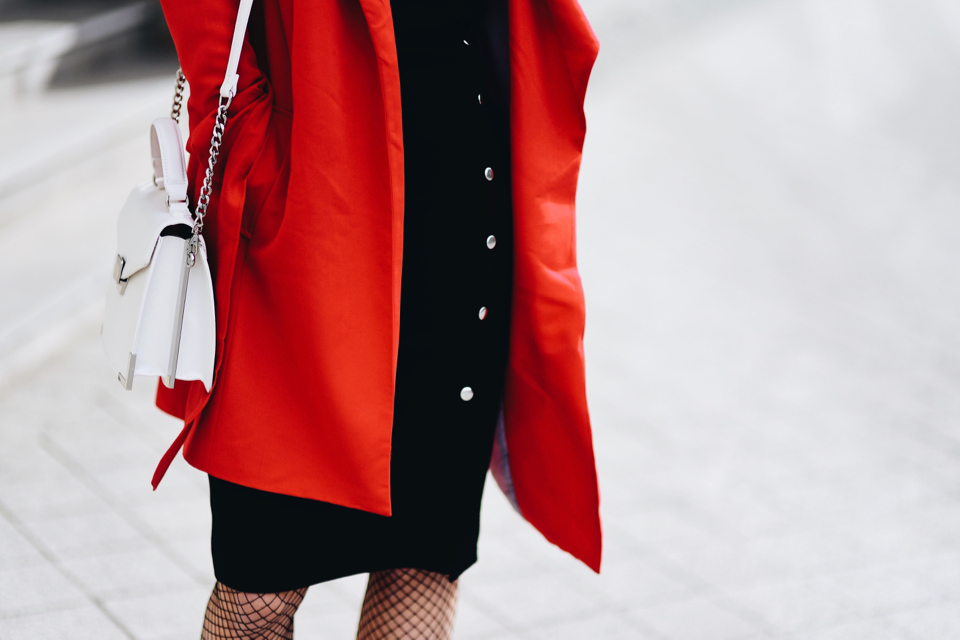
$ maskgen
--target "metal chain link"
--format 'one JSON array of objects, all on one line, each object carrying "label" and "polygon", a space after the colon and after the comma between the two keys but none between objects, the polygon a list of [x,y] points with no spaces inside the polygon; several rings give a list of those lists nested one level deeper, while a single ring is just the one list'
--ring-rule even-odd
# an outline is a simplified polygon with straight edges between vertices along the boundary
[{"label": "metal chain link", "polygon": [[212,135],[209,158],[204,180],[197,203],[196,211],[194,216],[193,241],[196,244],[203,229],[204,218],[208,208],[213,187],[213,179],[227,120],[227,114],[232,98],[225,98],[221,97]]},{"label": "metal chain link", "polygon": [[171,118],[179,124],[181,109],[186,81],[185,75],[183,74],[182,69],[178,69],[177,73],[175,93],[171,113]]},{"label": "metal chain link", "polygon": [[[221,97],[211,139],[208,163],[194,215],[194,223],[192,231],[190,258],[190,262],[188,266],[192,267],[199,249],[199,239],[203,230],[204,222],[213,188],[213,179],[227,120],[229,107],[232,101],[232,97],[225,98]],[[177,72],[175,93],[171,113],[171,118],[178,123],[181,111],[186,80],[181,68]]]}]

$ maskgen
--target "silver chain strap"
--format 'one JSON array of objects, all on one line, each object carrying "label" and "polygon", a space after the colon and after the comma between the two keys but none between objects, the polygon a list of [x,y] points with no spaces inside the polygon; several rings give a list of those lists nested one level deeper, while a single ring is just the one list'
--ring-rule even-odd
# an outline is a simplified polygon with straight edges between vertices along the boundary
[{"label": "silver chain strap", "polygon": [[178,69],[177,73],[175,93],[171,113],[171,117],[175,122],[179,123],[184,91],[185,89],[186,79],[181,69]]},{"label": "silver chain strap", "polygon": [[213,179],[227,120],[227,114],[232,98],[225,98],[221,97],[212,135],[209,158],[203,184],[198,198],[194,221],[193,234],[195,243],[203,229],[204,218],[209,204],[213,186]]},{"label": "silver chain strap", "polygon": [[[204,222],[213,188],[213,180],[228,116],[228,110],[233,97],[223,98],[221,96],[211,139],[208,163],[194,215],[194,222],[190,244],[189,266],[193,267],[199,248],[199,239],[203,230]],[[186,80],[182,70],[178,68],[175,93],[171,114],[172,120],[179,122]]]}]

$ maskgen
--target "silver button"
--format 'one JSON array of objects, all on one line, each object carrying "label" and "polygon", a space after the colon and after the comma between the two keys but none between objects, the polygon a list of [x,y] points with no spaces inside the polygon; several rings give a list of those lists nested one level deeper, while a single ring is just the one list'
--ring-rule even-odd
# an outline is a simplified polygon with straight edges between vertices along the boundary
[{"label": "silver button", "polygon": [[485,307],[481,307],[478,315],[480,320],[484,320],[487,315],[487,308]]},{"label": "silver button", "polygon": [[478,103],[482,105],[482,94],[478,94]]},{"label": "silver button", "polygon": [[497,240],[495,236],[494,235],[490,235],[486,240],[486,244],[487,248],[492,250],[496,245],[497,244]]},{"label": "silver button", "polygon": [[468,46],[469,46],[469,42],[465,39],[464,38],[463,43]]},{"label": "silver button", "polygon": [[469,401],[474,397],[474,393],[471,387],[465,387],[460,391],[460,396],[463,401]]},{"label": "silver button", "polygon": [[492,168],[489,167],[484,170],[484,175],[488,181],[492,181],[494,177],[494,172]]}]

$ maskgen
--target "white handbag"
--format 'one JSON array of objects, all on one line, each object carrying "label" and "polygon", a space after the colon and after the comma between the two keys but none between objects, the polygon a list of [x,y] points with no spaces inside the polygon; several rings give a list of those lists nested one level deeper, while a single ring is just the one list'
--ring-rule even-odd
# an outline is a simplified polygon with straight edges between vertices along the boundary
[{"label": "white handbag", "polygon": [[187,197],[188,182],[184,149],[178,124],[185,79],[179,71],[172,116],[155,119],[151,128],[151,150],[154,178],[132,190],[118,218],[117,256],[107,297],[102,337],[108,359],[125,389],[131,390],[135,376],[159,376],[167,388],[173,388],[175,380],[200,380],[209,392],[212,385],[216,342],[216,329],[213,287],[202,232],[229,107],[237,89],[239,56],[253,0],[241,0],[224,82],[220,90],[220,102],[211,142],[208,165],[194,215],[190,212]]}]

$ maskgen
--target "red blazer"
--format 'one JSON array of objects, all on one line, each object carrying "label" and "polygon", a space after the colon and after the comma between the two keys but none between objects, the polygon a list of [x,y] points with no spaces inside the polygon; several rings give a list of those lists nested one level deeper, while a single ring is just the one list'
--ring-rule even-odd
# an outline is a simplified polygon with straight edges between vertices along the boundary
[{"label": "red blazer", "polygon": [[[214,385],[209,395],[200,383],[177,383],[175,390],[158,389],[157,406],[185,421],[185,428],[161,462],[153,481],[155,487],[182,444],[187,462],[219,478],[263,490],[316,499],[389,516],[392,411],[398,346],[403,227],[404,181],[400,83],[389,0],[266,0],[257,4],[239,66],[240,86],[232,105],[205,233],[215,280],[218,344]],[[599,571],[601,551],[599,500],[584,379],[584,299],[575,256],[575,195],[585,129],[583,100],[598,44],[576,0],[509,0],[512,157],[515,248],[511,340],[495,475],[523,516],[551,541]],[[217,103],[239,0],[163,0],[162,4],[190,89],[190,177],[194,191],[202,181]]]}]

